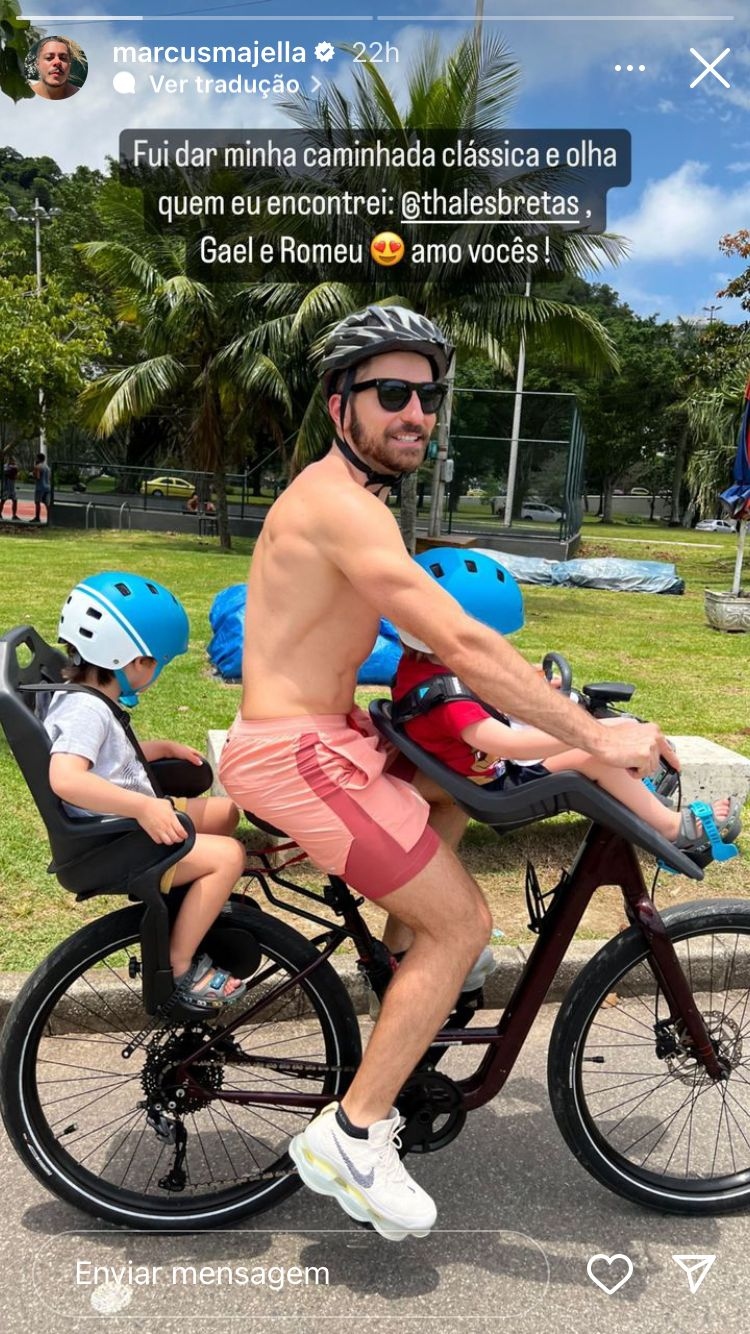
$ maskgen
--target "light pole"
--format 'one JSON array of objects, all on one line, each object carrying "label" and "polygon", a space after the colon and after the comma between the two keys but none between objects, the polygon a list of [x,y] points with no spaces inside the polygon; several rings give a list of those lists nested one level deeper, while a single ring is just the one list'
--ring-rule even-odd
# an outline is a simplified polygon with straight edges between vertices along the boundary
[{"label": "light pole", "polygon": [[709,327],[714,321],[714,312],[721,310],[723,306],[715,304],[703,306],[704,310],[708,312],[709,317],[708,321]]},{"label": "light pole", "polygon": [[[521,331],[519,346],[512,427],[506,493],[506,500],[503,527],[510,528],[512,520],[517,469],[525,372],[526,344],[525,323]],[[531,278],[527,277],[524,296],[528,299],[531,293]]]},{"label": "light pole", "polygon": [[[447,376],[448,391],[442,407],[438,428],[438,448],[431,483],[430,513],[428,523],[428,536],[432,539],[440,537],[442,525],[442,512],[446,482],[450,481],[452,465],[448,458],[452,409],[455,380],[456,359],[455,354]],[[484,0],[475,0],[475,17],[474,35],[477,47],[481,48],[482,36],[482,23],[484,12]]]},{"label": "light pole", "polygon": [[[41,243],[41,227],[43,223],[49,223],[62,212],[59,208],[52,208],[45,210],[40,204],[36,197],[31,212],[31,216],[20,215],[14,207],[10,206],[5,208],[5,215],[10,222],[33,225],[35,232],[35,251],[36,293],[39,298],[42,294],[42,266]],[[47,448],[44,421],[44,392],[41,384],[38,391],[39,399],[40,420],[39,429],[39,452],[47,459]]]}]

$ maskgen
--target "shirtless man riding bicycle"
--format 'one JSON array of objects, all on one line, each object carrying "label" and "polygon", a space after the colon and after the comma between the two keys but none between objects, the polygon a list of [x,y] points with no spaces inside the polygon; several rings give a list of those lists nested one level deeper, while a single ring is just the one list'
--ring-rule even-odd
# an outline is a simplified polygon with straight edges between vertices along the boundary
[{"label": "shirtless man riding bicycle", "polygon": [[336,437],[328,453],[300,473],[272,506],[255,549],[248,584],[241,709],[222,754],[220,778],[236,804],[285,830],[327,874],[336,874],[391,915],[391,949],[397,935],[410,946],[388,989],[360,1068],[340,1104],[331,1104],[291,1141],[290,1152],[305,1184],[335,1198],[353,1218],[372,1223],[385,1238],[427,1234],[436,1221],[435,1204],[407,1173],[398,1156],[396,1095],[440,1028],[492,928],[482,892],[455,854],[464,815],[388,746],[353,702],[358,668],[372,649],[383,615],[426,643],[483,701],[603,760],[645,776],[672,750],[657,726],[628,721],[609,729],[553,689],[502,637],[470,617],[410,558],[386,501],[393,482],[420,467],[435,425],[454,349],[431,320],[398,306],[371,306],[346,318],[329,334],[320,370]]}]

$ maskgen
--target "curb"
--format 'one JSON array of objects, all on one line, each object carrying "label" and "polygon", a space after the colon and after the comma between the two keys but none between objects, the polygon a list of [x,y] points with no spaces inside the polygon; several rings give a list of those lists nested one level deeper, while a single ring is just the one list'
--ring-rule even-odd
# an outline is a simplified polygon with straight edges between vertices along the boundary
[{"label": "curb", "polygon": [[[484,985],[485,1009],[498,1009],[506,1005],[533,948],[532,944],[515,946],[500,946],[493,949],[497,968]],[[561,1001],[584,966],[608,941],[599,940],[586,942],[572,942],[545,999],[554,1002]],[[371,992],[353,959],[334,955],[331,963],[342,980],[358,1015],[367,1015]],[[9,1010],[29,973],[0,973],[0,1026],[4,1023]],[[134,996],[132,1018],[134,1025],[140,1028],[145,1020]],[[124,1019],[128,1019],[128,1011],[123,1006],[121,994],[118,1000],[118,1014]],[[119,989],[119,984],[113,983],[113,987]]]}]

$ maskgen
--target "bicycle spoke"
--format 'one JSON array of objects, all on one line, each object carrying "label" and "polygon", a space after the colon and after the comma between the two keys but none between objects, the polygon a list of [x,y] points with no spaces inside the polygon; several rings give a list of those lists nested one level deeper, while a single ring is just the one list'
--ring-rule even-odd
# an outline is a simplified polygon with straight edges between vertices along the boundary
[{"label": "bicycle spoke", "polygon": [[618,1162],[643,1175],[637,1179],[711,1181],[728,1175],[744,1183],[750,1169],[750,933],[707,928],[674,944],[679,961],[727,1077],[720,1081],[712,1079],[691,1047],[684,1024],[673,1015],[661,987],[656,985],[647,959],[641,958],[601,996],[580,1049],[579,1072],[587,1117],[601,1142],[606,1144]]},{"label": "bicycle spoke", "polygon": [[[139,1028],[149,1025],[138,986],[104,955],[76,971],[69,971],[39,1025],[32,1084],[49,1156],[63,1160],[77,1177],[85,1174],[87,1198],[117,1199],[123,1193],[146,1210],[167,1209],[166,1218],[232,1198],[261,1198],[279,1184],[286,1191],[291,1169],[278,1170],[292,1135],[311,1118],[310,1110],[284,1105],[297,1091],[338,1093],[345,1073],[357,1068],[355,1051],[335,1026],[327,1028],[328,1003],[317,1001],[314,983],[299,984],[290,965],[265,952],[247,1004],[253,1016],[223,1025],[212,1017],[164,1026],[127,1061],[121,1053]],[[251,1097],[260,1091],[278,1096],[279,1105],[224,1101],[222,1094]],[[326,1032],[335,1032],[334,1063],[328,1058]],[[119,940],[111,957],[129,955]]]}]

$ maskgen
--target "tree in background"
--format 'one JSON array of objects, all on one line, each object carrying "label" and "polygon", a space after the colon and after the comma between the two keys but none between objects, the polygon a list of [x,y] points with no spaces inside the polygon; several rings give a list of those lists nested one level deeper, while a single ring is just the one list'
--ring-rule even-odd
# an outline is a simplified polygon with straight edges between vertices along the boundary
[{"label": "tree in background", "polygon": [[39,35],[21,15],[20,7],[16,0],[0,0],[0,92],[16,102],[25,98],[31,98],[35,96],[27,81],[24,68],[26,56]]},{"label": "tree in background", "polygon": [[77,396],[93,373],[94,364],[108,353],[107,325],[94,304],[84,296],[67,297],[53,280],[46,284],[39,297],[32,279],[0,276],[0,444],[3,450],[15,449],[38,432],[40,424],[39,388],[44,388],[45,427],[52,433],[70,422],[75,412]]},{"label": "tree in background", "polygon": [[739,327],[715,324],[710,329],[711,337],[703,361],[696,374],[692,391],[685,404],[692,436],[695,443],[688,465],[688,478],[695,506],[705,515],[715,515],[719,508],[718,496],[729,484],[737,443],[737,434],[744,401],[745,386],[750,378],[750,326]]},{"label": "tree in background", "polygon": [[[743,259],[750,259],[750,230],[740,229],[735,235],[727,234],[719,241],[719,248],[723,254],[729,257],[738,256]],[[717,295],[721,297],[727,297],[740,298],[742,307],[750,312],[750,265],[744,272],[728,283]]]},{"label": "tree in background", "polygon": [[600,383],[585,374],[573,376],[553,358],[543,368],[533,365],[527,377],[527,388],[573,392],[579,403],[587,441],[586,478],[588,488],[601,494],[601,518],[611,523],[613,495],[617,484],[629,476],[644,480],[652,491],[667,487],[680,437],[680,422],[674,411],[684,396],[679,386],[680,361],[674,326],[668,322],[658,323],[657,317],[639,318],[608,284],[590,284],[580,278],[568,278],[555,292],[591,310],[604,326],[617,351],[620,370]]},{"label": "tree in background", "polygon": [[81,395],[83,422],[104,438],[119,428],[152,415],[172,418],[191,466],[214,476],[220,544],[227,550],[231,544],[227,511],[226,472],[233,455],[244,458],[255,430],[260,426],[280,436],[292,406],[285,379],[272,360],[253,346],[247,334],[241,285],[226,283],[205,284],[191,279],[185,271],[185,246],[181,236],[159,233],[144,220],[140,192],[108,181],[99,203],[102,219],[121,240],[96,240],[80,246],[82,256],[111,291],[119,321],[131,327],[137,339],[138,354],[127,364],[98,376]]}]

